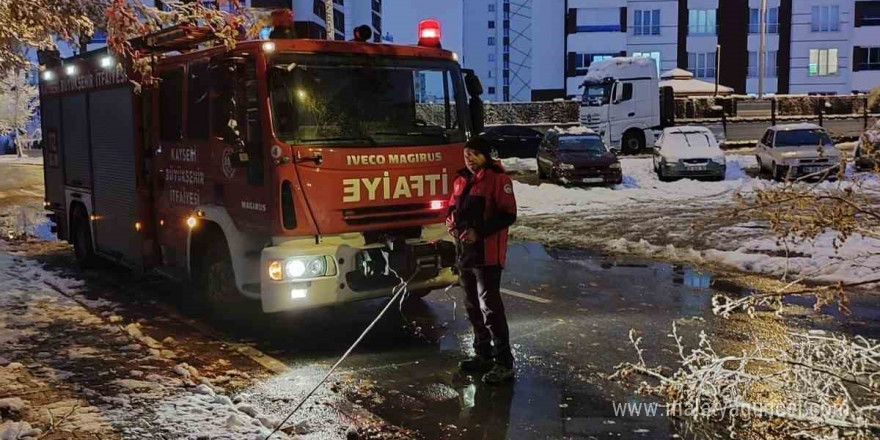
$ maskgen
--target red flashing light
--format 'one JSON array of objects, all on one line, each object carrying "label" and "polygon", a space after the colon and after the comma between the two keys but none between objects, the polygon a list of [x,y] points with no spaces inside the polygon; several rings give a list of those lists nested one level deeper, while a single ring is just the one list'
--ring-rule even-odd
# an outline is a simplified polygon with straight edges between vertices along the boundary
[{"label": "red flashing light", "polygon": [[419,28],[419,45],[422,46],[441,48],[442,29],[439,20],[431,19],[420,21]]},{"label": "red flashing light", "polygon": [[430,202],[430,209],[433,210],[442,210],[445,206],[445,201],[441,200],[434,200]]}]

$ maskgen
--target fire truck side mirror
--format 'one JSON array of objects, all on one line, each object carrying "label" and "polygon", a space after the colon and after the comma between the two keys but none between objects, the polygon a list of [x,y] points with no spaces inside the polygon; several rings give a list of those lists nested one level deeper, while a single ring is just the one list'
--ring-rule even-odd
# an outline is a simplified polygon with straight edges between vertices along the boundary
[{"label": "fire truck side mirror", "polygon": [[473,98],[474,97],[480,97],[483,93],[483,87],[481,82],[479,78],[476,74],[474,70],[470,69],[464,69],[462,70],[465,75],[465,86],[469,95]]},{"label": "fire truck side mirror", "polygon": [[465,86],[470,97],[468,105],[471,116],[473,130],[474,134],[481,134],[484,128],[484,108],[481,96],[483,92],[483,88],[480,79],[472,69],[462,69],[464,75]]}]

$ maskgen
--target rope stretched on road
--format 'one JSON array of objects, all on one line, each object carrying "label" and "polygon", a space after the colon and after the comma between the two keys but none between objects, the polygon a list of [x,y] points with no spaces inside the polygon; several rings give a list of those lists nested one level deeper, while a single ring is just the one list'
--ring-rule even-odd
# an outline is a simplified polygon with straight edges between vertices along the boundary
[{"label": "rope stretched on road", "polygon": [[405,281],[399,277],[401,283],[396,286],[392,291],[393,294],[391,299],[380,312],[372,322],[327,373],[313,388],[310,392],[305,395],[282,422],[278,424],[274,430],[264,439],[267,440],[282,428],[285,424],[302,406],[333,373],[336,369],[349,355],[384,315],[391,306],[402,293],[408,291],[408,284],[416,275],[420,271],[416,270],[409,279]]}]

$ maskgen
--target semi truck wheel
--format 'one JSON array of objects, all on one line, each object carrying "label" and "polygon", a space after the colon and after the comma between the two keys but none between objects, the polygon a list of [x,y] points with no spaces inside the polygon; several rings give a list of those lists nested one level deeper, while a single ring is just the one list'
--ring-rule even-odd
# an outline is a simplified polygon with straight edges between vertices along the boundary
[{"label": "semi truck wheel", "polygon": [[79,205],[75,205],[71,218],[70,233],[74,250],[74,254],[77,264],[82,268],[88,268],[93,266],[96,258],[93,245],[91,233],[90,222],[87,214],[85,208]]},{"label": "semi truck wheel", "polygon": [[636,130],[630,130],[624,134],[622,141],[622,149],[624,153],[633,154],[638,152],[645,148],[645,137],[643,133]]},{"label": "semi truck wheel", "polygon": [[222,233],[213,233],[208,240],[202,241],[205,247],[202,251],[198,262],[197,283],[197,294],[198,304],[194,304],[213,318],[224,320],[234,320],[239,319],[247,315],[251,305],[237,290],[231,258],[226,240]]}]

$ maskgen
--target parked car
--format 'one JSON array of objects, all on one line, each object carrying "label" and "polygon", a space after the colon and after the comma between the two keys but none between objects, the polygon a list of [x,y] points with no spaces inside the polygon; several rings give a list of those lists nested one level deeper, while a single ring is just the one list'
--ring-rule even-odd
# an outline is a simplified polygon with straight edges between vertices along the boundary
[{"label": "parked car", "polygon": [[825,176],[834,178],[838,170],[841,158],[841,153],[835,146],[825,129],[815,124],[789,124],[769,127],[755,149],[760,172],[768,172],[775,180],[794,179],[813,175],[818,178]]},{"label": "parked car", "polygon": [[875,170],[880,163],[880,121],[875,126],[864,133],[860,138],[854,153],[855,158],[854,163],[857,171],[868,171]]},{"label": "parked car", "polygon": [[667,127],[656,142],[653,152],[653,163],[654,169],[661,181],[667,181],[682,178],[708,179],[713,180],[724,180],[726,172],[726,159],[713,133],[705,127],[693,126]]},{"label": "parked car", "polygon": [[506,125],[502,126],[491,127],[484,132],[483,136],[492,141],[497,145],[497,158],[531,158],[535,157],[538,148],[543,138],[543,134],[539,131],[523,126]]},{"label": "parked car", "polygon": [[551,181],[567,184],[603,184],[612,185],[622,183],[622,174],[621,165],[615,153],[609,150],[599,135],[590,129],[584,128],[577,128],[564,131],[558,130],[550,130],[545,136],[537,152],[538,174],[540,180],[550,179]]}]

